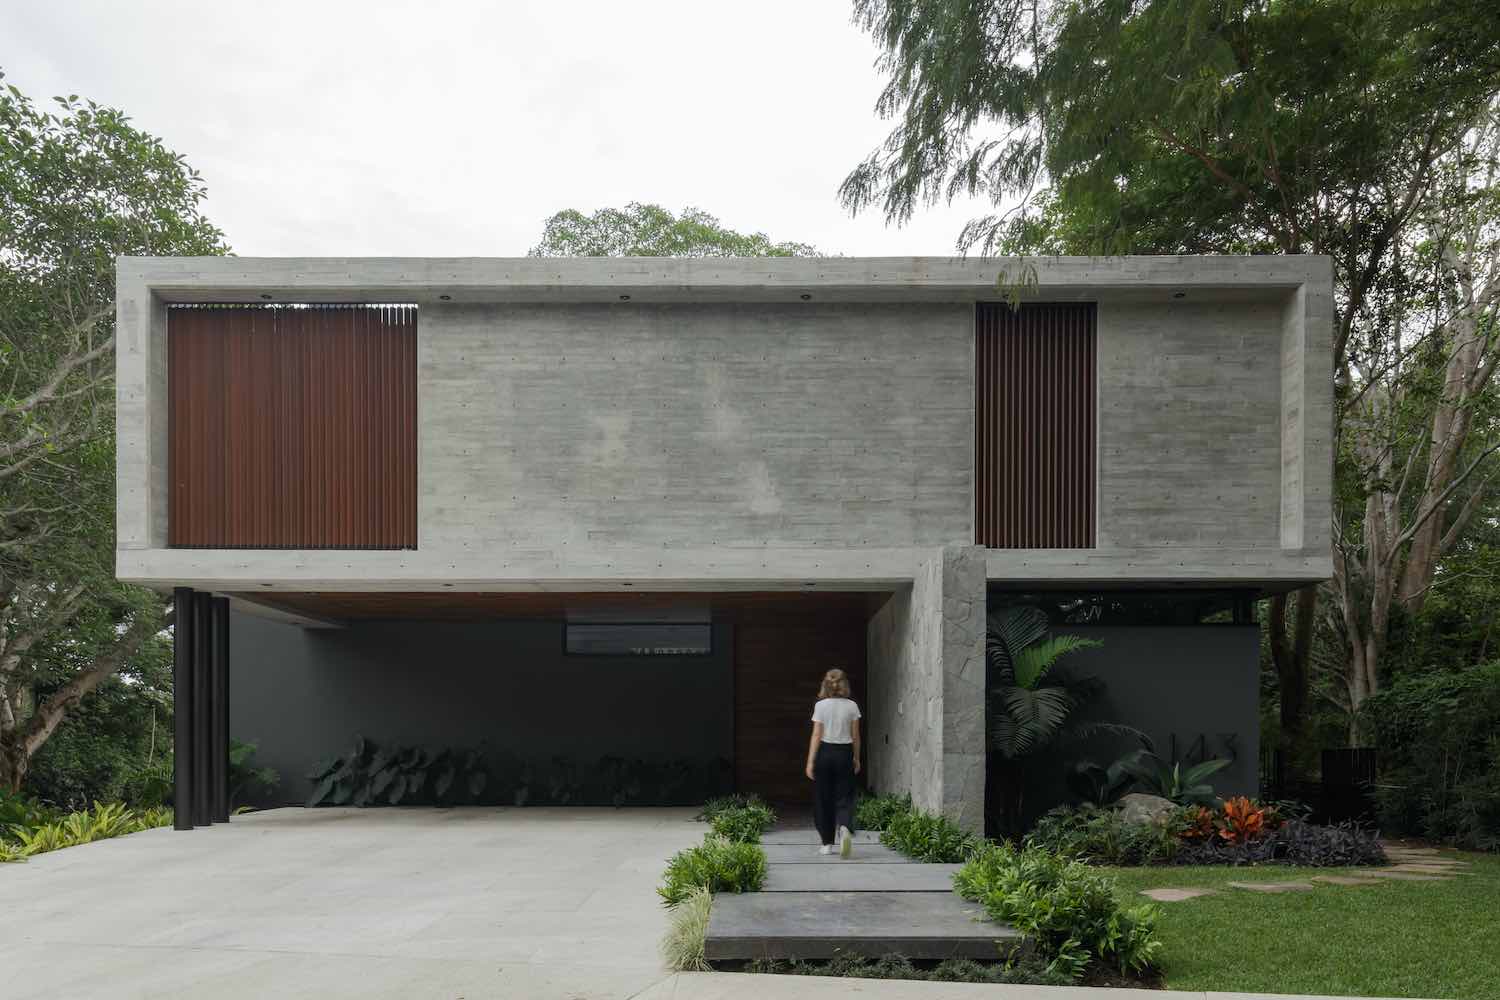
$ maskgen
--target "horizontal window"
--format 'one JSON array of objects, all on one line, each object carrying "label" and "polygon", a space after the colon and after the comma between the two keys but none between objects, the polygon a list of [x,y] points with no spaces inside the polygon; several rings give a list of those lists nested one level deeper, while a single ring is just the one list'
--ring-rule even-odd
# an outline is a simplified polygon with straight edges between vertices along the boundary
[{"label": "horizontal window", "polygon": [[1025,592],[992,590],[988,596],[988,608],[992,612],[1008,606],[1021,605],[1034,606],[1044,611],[1053,625],[1148,626],[1187,626],[1225,624],[1254,624],[1254,596],[1246,591],[1189,590],[1179,591],[1161,591]]},{"label": "horizontal window", "polygon": [[565,624],[565,650],[568,655],[587,656],[706,656],[712,653],[712,625],[705,623],[641,623],[637,624],[601,623],[570,623]]}]

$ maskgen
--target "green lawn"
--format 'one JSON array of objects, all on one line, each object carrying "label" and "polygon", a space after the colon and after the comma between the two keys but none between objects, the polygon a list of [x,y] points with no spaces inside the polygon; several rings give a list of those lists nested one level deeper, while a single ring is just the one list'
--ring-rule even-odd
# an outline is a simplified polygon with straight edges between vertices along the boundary
[{"label": "green lawn", "polygon": [[1317,874],[1345,874],[1346,870],[1269,866],[1254,868],[1198,867],[1108,868],[1124,898],[1155,887],[1201,887],[1221,889],[1219,894],[1160,905],[1166,987],[1170,989],[1490,1000],[1500,999],[1500,857],[1464,854],[1454,856],[1472,862],[1468,875],[1444,882],[1403,882],[1382,880],[1378,885],[1349,887],[1319,885],[1314,891],[1266,894],[1224,887],[1228,881],[1303,881]]}]

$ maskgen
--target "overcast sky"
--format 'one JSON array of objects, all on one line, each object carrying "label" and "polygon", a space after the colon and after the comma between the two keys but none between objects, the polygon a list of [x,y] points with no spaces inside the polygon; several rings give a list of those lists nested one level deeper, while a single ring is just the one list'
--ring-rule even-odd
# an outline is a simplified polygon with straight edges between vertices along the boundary
[{"label": "overcast sky", "polygon": [[849,0],[533,2],[299,2],[14,0],[0,5],[0,70],[36,99],[69,92],[120,108],[199,169],[208,186],[207,211],[241,255],[520,255],[538,240],[545,217],[566,206],[588,211],[636,200],[703,208],[733,227],[849,255],[950,254],[962,223],[984,206],[969,204],[929,208],[904,228],[887,227],[877,212],[851,219],[835,197],[839,181],[888,131],[872,110],[881,85],[872,39],[851,23]]}]

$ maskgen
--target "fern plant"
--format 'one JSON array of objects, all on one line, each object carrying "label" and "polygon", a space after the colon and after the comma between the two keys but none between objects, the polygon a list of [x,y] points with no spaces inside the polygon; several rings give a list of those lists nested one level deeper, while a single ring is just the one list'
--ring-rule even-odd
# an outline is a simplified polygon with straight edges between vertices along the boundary
[{"label": "fern plant", "polygon": [[1024,763],[1068,740],[1082,739],[1102,732],[1141,735],[1130,727],[1106,722],[1084,722],[1077,719],[1078,710],[1098,696],[1101,686],[1092,678],[1070,678],[1057,669],[1059,661],[1070,652],[1103,646],[1101,642],[1074,635],[1048,636],[1049,622],[1044,612],[1033,606],[1012,606],[989,615],[986,637],[992,746],[997,759],[993,761],[1000,801],[1000,825],[1008,834],[1019,835],[1024,823]]}]

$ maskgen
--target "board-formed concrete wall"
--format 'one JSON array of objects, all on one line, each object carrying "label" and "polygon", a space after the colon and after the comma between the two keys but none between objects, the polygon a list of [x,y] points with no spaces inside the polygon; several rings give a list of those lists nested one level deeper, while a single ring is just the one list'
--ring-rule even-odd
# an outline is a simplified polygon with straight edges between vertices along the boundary
[{"label": "board-formed concrete wall", "polygon": [[1169,546],[1278,548],[1281,544],[1281,369],[1282,307],[1273,302],[1152,305],[1105,302],[1098,309],[1098,549]]},{"label": "board-formed concrete wall", "polygon": [[973,449],[973,310],[959,304],[683,304],[644,306],[568,303],[552,305],[423,306],[419,317],[419,549],[636,545],[744,547],[937,545],[970,541]]},{"label": "board-formed concrete wall", "polygon": [[982,548],[954,546],[934,551],[918,567],[912,585],[896,591],[872,617],[867,630],[872,745],[869,750],[870,782],[878,793],[909,793],[918,808],[948,816],[975,833],[983,830],[985,769],[984,676],[985,567]]},{"label": "board-formed concrete wall", "polygon": [[316,762],[345,751],[357,734],[384,744],[470,748],[484,743],[488,749],[543,763],[558,755],[588,767],[607,755],[654,760],[730,760],[733,755],[732,626],[715,626],[711,657],[568,657],[562,651],[561,621],[519,621],[484,624],[398,622],[361,624],[344,629],[307,629],[236,613],[231,624],[231,736],[258,745],[257,762],[276,768],[283,778],[275,800],[301,802],[310,790],[304,773]]}]

